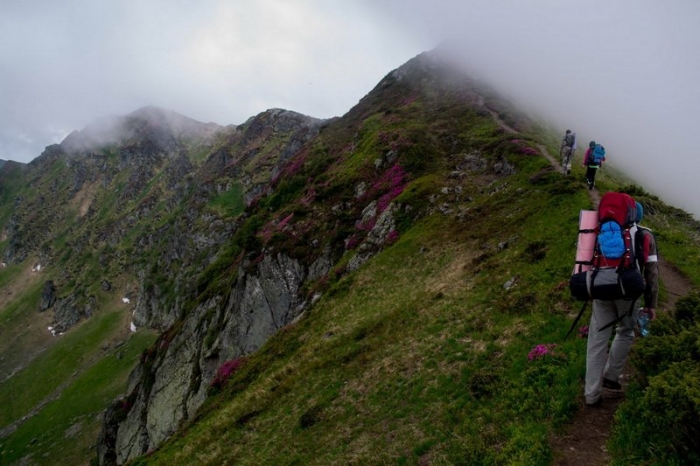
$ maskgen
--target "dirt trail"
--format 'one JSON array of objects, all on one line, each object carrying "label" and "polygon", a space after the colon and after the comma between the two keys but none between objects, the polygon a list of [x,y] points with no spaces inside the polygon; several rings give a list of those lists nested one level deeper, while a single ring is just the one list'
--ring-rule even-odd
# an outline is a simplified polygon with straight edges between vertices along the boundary
[{"label": "dirt trail", "polygon": [[[586,407],[583,401],[582,389],[579,409],[564,431],[554,436],[549,440],[554,456],[553,466],[588,466],[607,465],[611,461],[606,447],[611,431],[615,412],[620,402],[624,400],[624,393],[630,377],[629,366],[623,373],[620,381],[623,387],[623,392],[603,391],[602,403],[595,407]],[[660,304],[659,310],[663,312],[674,309],[677,300],[691,291],[693,286],[690,280],[686,277],[672,264],[665,261],[663,257],[659,255],[659,276],[667,292],[665,301]],[[479,104],[489,112],[500,127],[510,133],[517,134],[518,132],[501,120],[498,114],[486,106],[484,99],[480,97]],[[558,161],[550,155],[544,145],[538,145],[541,154],[548,160],[557,171],[563,173],[563,169]],[[600,200],[600,192],[595,188],[588,191],[592,207],[596,210]]]}]

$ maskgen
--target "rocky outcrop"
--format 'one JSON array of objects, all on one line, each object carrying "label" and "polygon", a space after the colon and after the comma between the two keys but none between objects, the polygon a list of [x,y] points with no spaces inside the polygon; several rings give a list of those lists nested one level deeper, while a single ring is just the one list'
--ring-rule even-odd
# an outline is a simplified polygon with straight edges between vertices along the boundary
[{"label": "rocky outcrop", "polygon": [[248,274],[241,269],[235,285],[227,299],[213,298],[198,306],[178,326],[178,331],[166,332],[159,341],[153,354],[147,354],[131,375],[127,397],[117,400],[105,414],[105,420],[98,447],[101,464],[122,464],[160,445],[173,434],[182,422],[192,417],[205,400],[209,385],[221,363],[257,351],[270,336],[289,323],[302,312],[306,304],[300,296],[301,286],[309,276],[309,270],[314,270],[314,274],[326,274],[330,267],[330,259],[325,254],[308,267],[282,254],[266,256],[258,265],[255,274]]},{"label": "rocky outcrop", "polygon": [[54,317],[52,326],[55,333],[60,333],[64,332],[79,322],[83,319],[88,318],[92,315],[96,307],[96,300],[94,297],[80,298],[73,294],[63,298],[57,298],[54,305]]},{"label": "rocky outcrop", "polygon": [[42,291],[40,306],[40,311],[44,311],[52,307],[56,301],[56,290],[54,282],[51,280],[47,280],[44,284]]}]

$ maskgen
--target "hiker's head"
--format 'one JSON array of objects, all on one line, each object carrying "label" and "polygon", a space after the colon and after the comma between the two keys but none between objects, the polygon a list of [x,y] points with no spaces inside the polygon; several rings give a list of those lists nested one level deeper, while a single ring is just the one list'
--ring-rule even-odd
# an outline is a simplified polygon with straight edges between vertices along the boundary
[{"label": "hiker's head", "polygon": [[589,146],[589,147],[594,148],[596,146],[596,142],[595,141],[590,141]]},{"label": "hiker's head", "polygon": [[565,134],[567,134],[567,135],[571,133],[571,130],[567,129]]},{"label": "hiker's head", "polygon": [[636,223],[638,223],[642,220],[643,216],[643,206],[638,202],[636,202],[636,208],[637,214],[636,219]]}]

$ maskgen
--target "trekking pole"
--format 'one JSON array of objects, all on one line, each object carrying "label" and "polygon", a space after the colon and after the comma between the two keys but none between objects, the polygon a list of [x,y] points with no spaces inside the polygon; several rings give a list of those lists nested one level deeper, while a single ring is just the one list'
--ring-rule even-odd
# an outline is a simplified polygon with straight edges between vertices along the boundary
[{"label": "trekking pole", "polygon": [[586,300],[583,304],[578,314],[574,320],[571,327],[565,337],[565,341],[566,340],[573,330],[582,316],[583,314],[588,301]]}]

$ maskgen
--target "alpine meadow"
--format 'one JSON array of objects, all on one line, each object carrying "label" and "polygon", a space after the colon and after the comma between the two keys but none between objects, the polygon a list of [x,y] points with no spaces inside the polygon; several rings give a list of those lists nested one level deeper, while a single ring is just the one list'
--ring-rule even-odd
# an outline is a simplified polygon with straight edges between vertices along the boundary
[{"label": "alpine meadow", "polygon": [[[577,152],[569,175],[558,163],[562,127],[534,116],[452,64],[436,50],[415,57],[389,74],[341,118],[319,119],[284,109],[268,109],[238,126],[199,122],[163,108],[145,107],[125,116],[104,118],[52,145],[30,163],[0,162],[0,464],[261,465],[396,464],[429,465],[700,464],[700,222],[636,184],[615,161],[613,150],[590,191]],[[595,409],[584,405],[583,384],[590,305],[570,338],[565,337],[581,307],[568,290],[575,259],[580,210],[594,210],[601,195],[612,190],[629,194],[644,207],[644,225],[654,230],[661,261],[659,310],[647,337],[636,337],[623,378],[624,391]]]}]

